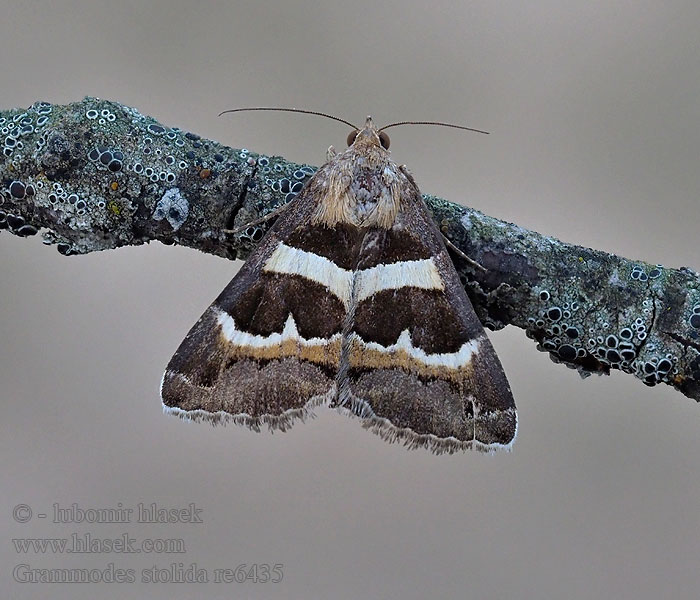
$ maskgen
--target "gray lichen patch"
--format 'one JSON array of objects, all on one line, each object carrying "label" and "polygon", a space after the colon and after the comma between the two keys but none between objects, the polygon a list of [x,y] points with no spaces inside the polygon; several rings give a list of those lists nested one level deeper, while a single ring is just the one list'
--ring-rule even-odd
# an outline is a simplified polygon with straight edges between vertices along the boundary
[{"label": "gray lichen patch", "polygon": [[152,217],[158,221],[166,219],[173,231],[177,231],[186,221],[189,214],[189,203],[185,197],[181,194],[179,188],[171,188],[165,192],[163,196],[158,202]]}]

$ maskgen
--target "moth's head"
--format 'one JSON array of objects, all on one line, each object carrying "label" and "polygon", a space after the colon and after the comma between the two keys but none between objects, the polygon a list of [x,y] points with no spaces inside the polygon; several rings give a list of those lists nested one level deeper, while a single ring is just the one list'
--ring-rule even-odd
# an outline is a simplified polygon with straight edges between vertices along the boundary
[{"label": "moth's head", "polygon": [[371,146],[380,147],[387,151],[390,145],[389,136],[383,131],[377,129],[374,125],[371,116],[368,116],[364,128],[360,130],[355,129],[348,135],[347,142],[348,147],[354,146],[356,148]]}]

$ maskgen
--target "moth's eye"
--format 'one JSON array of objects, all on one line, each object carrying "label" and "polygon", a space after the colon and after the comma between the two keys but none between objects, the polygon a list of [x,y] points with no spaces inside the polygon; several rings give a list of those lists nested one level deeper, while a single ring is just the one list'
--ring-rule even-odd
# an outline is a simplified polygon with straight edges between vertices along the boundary
[{"label": "moth's eye", "polygon": [[354,142],[358,134],[358,130],[354,130],[348,135],[347,140],[347,147],[351,146]]},{"label": "moth's eye", "polygon": [[388,149],[390,145],[390,139],[388,135],[384,132],[380,130],[379,135],[380,143],[383,148]]}]

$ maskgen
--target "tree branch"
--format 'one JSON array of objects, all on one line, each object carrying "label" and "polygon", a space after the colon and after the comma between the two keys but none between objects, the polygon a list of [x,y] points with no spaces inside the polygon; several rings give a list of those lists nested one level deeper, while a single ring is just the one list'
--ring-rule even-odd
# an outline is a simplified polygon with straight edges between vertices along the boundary
[{"label": "tree branch", "polygon": [[[0,227],[20,236],[34,235],[42,228],[45,244],[56,244],[61,254],[78,254],[155,241],[184,245],[229,258],[246,258],[272,222],[249,226],[235,236],[225,232],[252,222],[293,199],[316,168],[225,146],[177,128],[169,128],[127,106],[90,97],[78,102],[58,107],[39,102],[28,108],[0,112]],[[488,269],[483,273],[455,253],[453,259],[481,321],[490,329],[518,326],[556,361],[578,369],[582,376],[618,369],[634,375],[650,386],[663,382],[700,401],[700,276],[689,268],[671,269],[565,243],[430,195],[423,196],[444,234],[462,251]]]}]

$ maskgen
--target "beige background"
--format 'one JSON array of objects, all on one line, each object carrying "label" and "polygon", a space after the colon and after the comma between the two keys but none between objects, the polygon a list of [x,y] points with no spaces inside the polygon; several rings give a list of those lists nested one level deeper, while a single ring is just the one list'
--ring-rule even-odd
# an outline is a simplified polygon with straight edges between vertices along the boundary
[{"label": "beige background", "polygon": [[[581,379],[576,373],[554,364],[516,329],[491,335],[510,380],[520,412],[520,434],[511,454],[439,456],[386,444],[347,418],[328,412],[282,436],[189,424],[161,415],[158,386],[163,368],[190,326],[229,280],[239,265],[184,249],[155,245],[66,259],[36,239],[22,239],[0,234],[0,464],[0,589],[11,598],[427,598],[696,598],[700,581],[700,406],[664,386],[649,389],[630,376]],[[250,114],[216,118],[219,110],[246,105],[290,105],[328,111],[358,123],[370,112],[380,124],[403,119],[443,119],[493,131],[489,137],[423,126],[392,131],[394,159],[409,165],[422,189],[565,240],[671,266],[699,267],[697,236],[700,213],[700,54],[697,48],[698,2],[308,2],[5,2],[0,15],[0,105],[5,109],[43,100],[64,104],[90,94],[121,101],[163,121],[235,145],[318,165],[330,143],[342,148],[348,131],[340,124],[301,115]],[[284,563],[284,580],[278,584],[181,584],[21,585],[11,582],[11,567],[22,561],[36,567],[104,567],[110,562],[136,570],[178,562],[210,569],[257,563]],[[176,506],[194,502],[203,509],[203,525],[62,525],[36,519],[22,525],[12,521],[12,507],[24,501],[36,512],[50,512],[53,502],[84,507],[134,506],[141,501]],[[94,536],[184,538],[185,555],[17,555],[10,540],[19,537],[62,537],[90,531]]]}]

